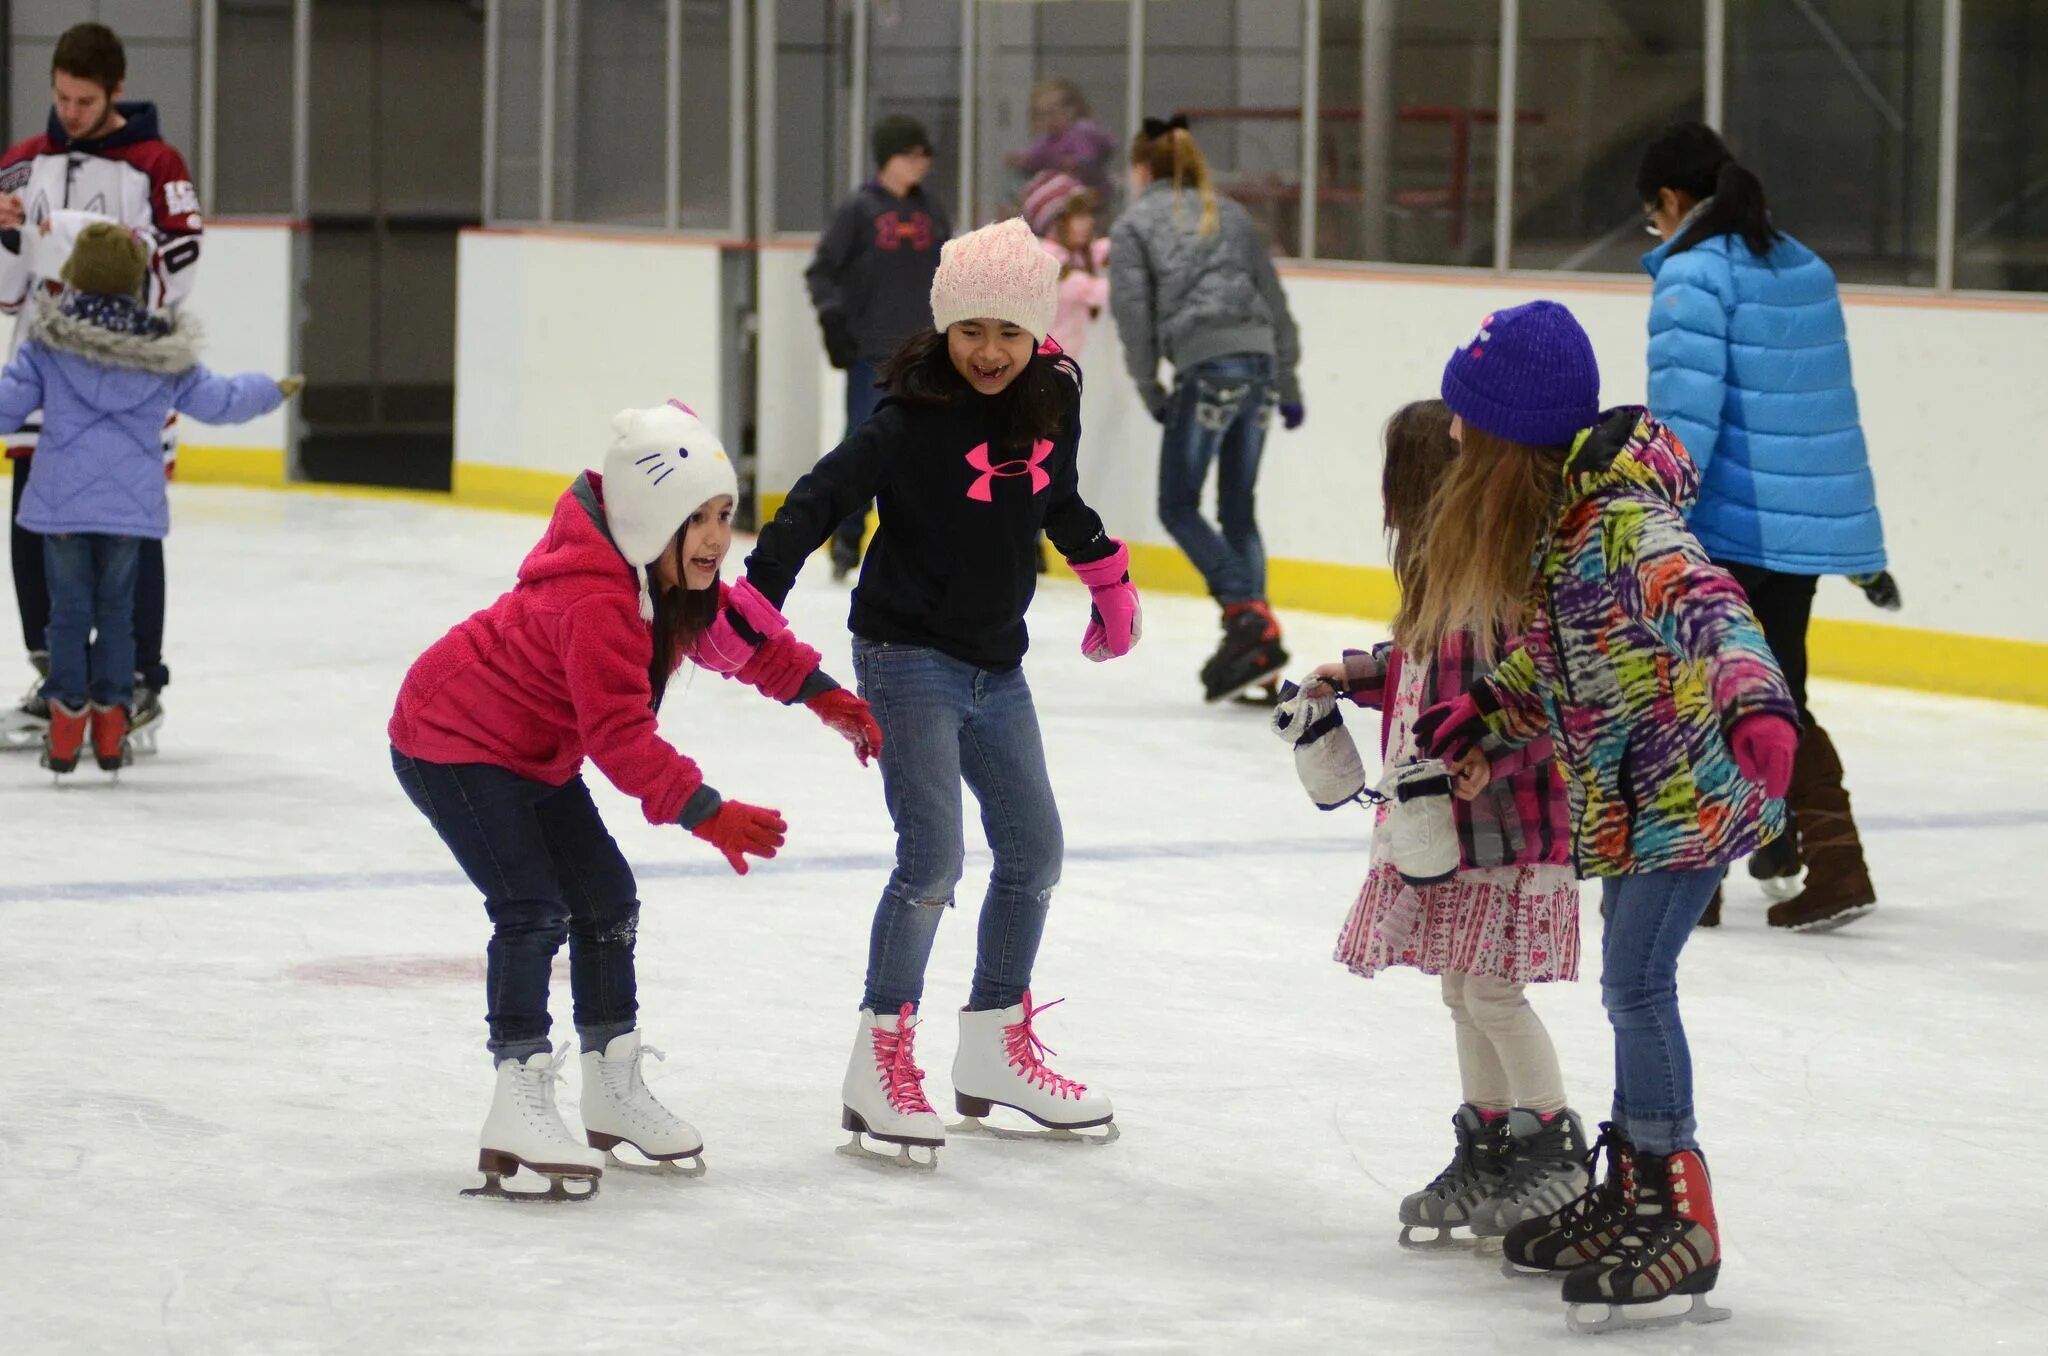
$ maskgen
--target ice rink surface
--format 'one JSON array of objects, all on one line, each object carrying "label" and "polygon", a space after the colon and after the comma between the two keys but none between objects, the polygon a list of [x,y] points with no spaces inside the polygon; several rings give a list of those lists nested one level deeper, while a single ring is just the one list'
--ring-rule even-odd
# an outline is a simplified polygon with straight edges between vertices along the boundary
[{"label": "ice rink surface", "polygon": [[[1736,1315],[1720,1326],[1595,1339],[1569,1336],[1552,1287],[1508,1282],[1470,1253],[1410,1254],[1396,1247],[1395,1204],[1443,1166],[1457,1093],[1450,1027],[1432,980],[1401,970],[1360,982],[1328,958],[1366,862],[1367,815],[1313,811],[1260,713],[1203,708],[1193,673],[1215,637],[1208,603],[1153,595],[1137,652],[1099,667],[1077,654],[1086,598],[1062,575],[1040,591],[1028,660],[1070,845],[1035,984],[1055,1065],[1111,1094],[1124,1138],[1111,1148],[955,1141],[932,1176],[868,1169],[832,1154],[869,921],[892,848],[877,775],[812,718],[703,672],[672,685],[663,728],[725,794],[782,808],[791,826],[785,854],[742,879],[681,830],[652,828],[592,770],[593,791],[641,880],[640,995],[656,1093],[706,1133],[707,1178],[664,1182],[611,1173],[587,1206],[532,1208],[463,1200],[490,1091],[480,975],[487,925],[477,897],[391,778],[383,729],[402,673],[419,650],[507,586],[540,521],[424,504],[181,486],[169,552],[171,663],[162,751],[110,785],[88,769],[57,790],[29,755],[0,759],[0,915],[8,964],[0,1010],[12,1057],[0,1103],[0,1350],[12,1353],[1442,1352],[1560,1350],[1907,1353],[2048,1350],[2041,1183],[2029,1147],[2048,1112],[2048,914],[2040,905],[2048,822],[2048,711],[1817,683],[1812,701],[1842,749],[1883,905],[1833,935],[1772,935],[1748,879],[1731,884],[1726,926],[1694,940],[1681,973],[1727,1256],[1716,1298]],[[1587,895],[1585,981],[1538,990],[1577,1108],[1601,1120],[1612,1059],[1596,987],[1598,916]],[[937,944],[919,1053],[942,1111],[986,857],[976,854]],[[791,619],[848,679],[844,590],[815,562],[791,599]],[[1378,635],[1372,622],[1285,616],[1298,668]],[[557,974],[556,1037],[569,1036],[567,979]]]}]

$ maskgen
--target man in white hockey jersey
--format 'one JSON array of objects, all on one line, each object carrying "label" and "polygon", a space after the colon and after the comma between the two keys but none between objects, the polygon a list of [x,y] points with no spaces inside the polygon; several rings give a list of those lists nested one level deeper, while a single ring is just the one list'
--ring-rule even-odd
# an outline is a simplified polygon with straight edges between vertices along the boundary
[{"label": "man in white hockey jersey", "polygon": [[[161,138],[154,104],[123,101],[126,55],[118,36],[102,24],[80,23],[62,34],[52,59],[52,109],[45,132],[11,147],[0,160],[0,311],[20,316],[9,351],[16,345],[37,291],[52,289],[78,231],[94,220],[109,220],[128,227],[152,244],[151,305],[175,308],[187,297],[195,277],[203,226],[196,189],[181,154]],[[135,605],[137,681],[131,727],[137,735],[152,734],[162,710],[158,694],[170,678],[162,656],[165,589],[161,541],[148,541],[140,560]],[[12,436],[6,455],[13,464],[12,563],[24,639],[39,673],[48,666],[45,642],[49,605],[40,538],[14,522],[32,467],[35,420],[24,434]],[[49,712],[39,693],[33,690],[18,707],[0,714],[0,738],[18,744],[39,743]],[[175,457],[175,423],[165,433],[167,475]]]}]

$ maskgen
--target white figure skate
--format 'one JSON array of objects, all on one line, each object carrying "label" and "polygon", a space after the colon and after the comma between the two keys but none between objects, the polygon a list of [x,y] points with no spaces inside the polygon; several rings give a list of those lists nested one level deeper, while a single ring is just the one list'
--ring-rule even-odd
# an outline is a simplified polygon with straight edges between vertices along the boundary
[{"label": "white figure skate", "polygon": [[[611,1167],[694,1178],[704,1176],[703,1141],[697,1129],[670,1111],[647,1088],[641,1071],[644,1058],[664,1059],[662,1051],[643,1045],[637,1030],[614,1038],[602,1051],[583,1051],[580,1111],[588,1144],[605,1153]],[[643,1163],[622,1157],[617,1148],[625,1143],[649,1161]]]},{"label": "white figure skate", "polygon": [[[495,1097],[480,1138],[479,1169],[485,1176],[484,1185],[463,1190],[460,1195],[530,1202],[585,1201],[597,1195],[604,1155],[573,1137],[558,1115],[555,1089],[568,1048],[564,1046],[552,1054],[538,1051],[522,1063],[509,1060],[498,1064]],[[549,1179],[548,1191],[509,1191],[501,1181],[523,1169]],[[572,1193],[563,1185],[568,1181],[588,1182],[588,1190]]]},{"label": "white figure skate", "polygon": [[[965,1119],[948,1129],[953,1133],[986,1135],[1004,1139],[1042,1139],[1098,1144],[1113,1143],[1119,1136],[1110,1099],[1085,1084],[1058,1074],[1043,1061],[1052,1052],[1035,1033],[1032,1019],[1054,1003],[1033,1007],[1028,990],[1019,1005],[999,1010],[961,1011],[959,1044],[953,1071],[956,1107]],[[998,1104],[1013,1109],[1037,1124],[1041,1129],[1013,1129],[987,1124],[984,1120]],[[1103,1133],[1083,1136],[1075,1131],[1104,1127]]]},{"label": "white figure skate", "polygon": [[[929,1170],[936,1168],[938,1152],[945,1142],[945,1128],[925,1096],[922,1082],[925,1072],[915,1064],[914,1041],[918,1022],[913,1006],[905,1003],[898,1014],[886,1018],[864,1008],[842,1087],[842,1127],[853,1134],[837,1151],[845,1156],[907,1168]],[[865,1146],[862,1136],[899,1147],[895,1154],[880,1153]],[[922,1159],[911,1152],[916,1146],[930,1150]]]}]

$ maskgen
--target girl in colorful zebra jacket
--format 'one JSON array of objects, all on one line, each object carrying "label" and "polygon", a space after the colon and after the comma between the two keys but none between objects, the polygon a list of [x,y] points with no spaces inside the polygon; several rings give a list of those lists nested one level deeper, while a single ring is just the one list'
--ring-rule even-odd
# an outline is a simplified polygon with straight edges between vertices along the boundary
[{"label": "girl in colorful zebra jacket", "polygon": [[1599,411],[1597,366],[1589,339],[1563,305],[1538,301],[1492,314],[1448,362],[1441,385],[1461,454],[1434,501],[1417,597],[1405,606],[1421,639],[1527,619],[1526,642],[1468,692],[1427,711],[1416,727],[1425,747],[1483,781],[1493,739],[1515,748],[1547,734],[1567,778],[1577,873],[1603,879],[1602,994],[1615,1035],[1616,1071],[1608,1177],[1552,1216],[1514,1226],[1504,1243],[1511,1264],[1564,1273],[1567,1302],[1616,1306],[1598,1326],[1629,1325],[1625,1306],[1691,1294],[1693,1322],[1726,1315],[1703,1304],[1717,1277],[1720,1249],[1708,1178],[1696,1136],[1689,1052],[1677,1009],[1676,959],[1728,865],[1781,834],[1797,734],[1795,702],[1740,589],[1687,531],[1682,513],[1698,489],[1698,474],[1678,439],[1640,407]]},{"label": "girl in colorful zebra jacket", "polygon": [[[1493,740],[1490,784],[1461,786],[1453,807],[1461,865],[1451,880],[1420,886],[1405,881],[1394,863],[1387,812],[1381,809],[1369,874],[1340,932],[1335,958],[1361,977],[1403,964],[1441,978],[1443,1000],[1452,1016],[1463,1103],[1452,1118],[1457,1147],[1452,1161],[1428,1186],[1401,1201],[1402,1242],[1414,1228],[1436,1228],[1441,1243],[1460,1225],[1480,1236],[1498,1236],[1525,1219],[1545,1215],[1584,1191],[1586,1145],[1580,1120],[1569,1108],[1553,1040],[1525,996],[1526,984],[1577,978],[1580,893],[1569,865],[1571,838],[1565,791],[1546,735],[1515,749]],[[1434,702],[1462,694],[1520,639],[1503,628],[1487,645],[1471,630],[1450,630],[1430,650],[1413,645],[1413,615],[1405,605],[1394,621],[1394,638],[1315,669],[1313,678],[1362,705],[1381,709],[1381,758],[1390,766],[1420,757],[1412,727]],[[1444,402],[1432,400],[1405,406],[1387,423],[1382,491],[1391,555],[1404,600],[1416,598],[1430,502],[1458,455]]]}]

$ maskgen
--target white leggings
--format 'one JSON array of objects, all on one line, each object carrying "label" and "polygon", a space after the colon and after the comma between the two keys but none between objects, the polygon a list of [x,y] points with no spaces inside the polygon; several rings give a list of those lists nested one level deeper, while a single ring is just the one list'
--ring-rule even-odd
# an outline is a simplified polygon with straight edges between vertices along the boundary
[{"label": "white leggings", "polygon": [[1457,1050],[1464,1101],[1482,1110],[1504,1112],[1518,1106],[1548,1115],[1565,1107],[1566,1102],[1556,1050],[1546,1029],[1526,1000],[1523,983],[1460,973],[1442,974],[1442,995],[1455,1024]]}]

